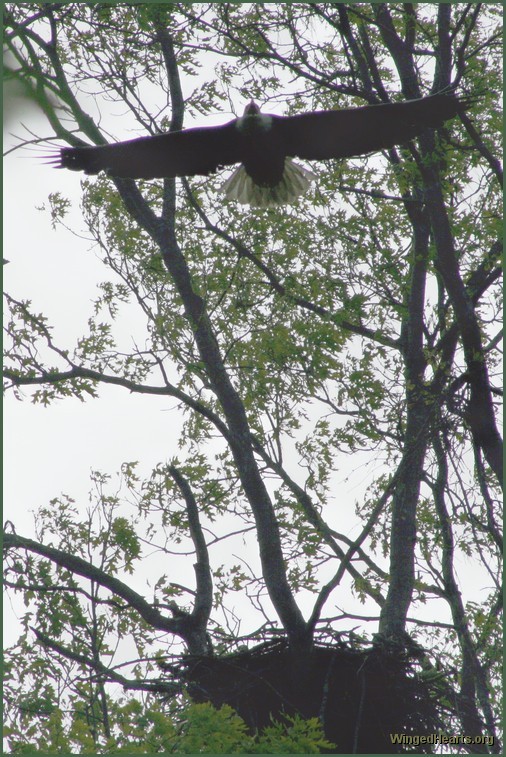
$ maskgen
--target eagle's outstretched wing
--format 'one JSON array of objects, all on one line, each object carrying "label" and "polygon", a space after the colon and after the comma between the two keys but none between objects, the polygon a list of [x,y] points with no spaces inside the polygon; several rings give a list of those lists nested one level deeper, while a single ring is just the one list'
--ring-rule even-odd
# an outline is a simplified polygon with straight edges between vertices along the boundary
[{"label": "eagle's outstretched wing", "polygon": [[337,159],[361,155],[401,144],[418,135],[426,127],[438,127],[467,107],[467,101],[448,94],[438,94],[414,100],[395,103],[380,104],[332,111],[319,111],[288,117],[273,117],[273,134],[277,133],[284,144],[288,156],[311,160]]},{"label": "eagle's outstretched wing", "polygon": [[240,139],[234,121],[217,127],[193,128],[181,131],[146,137],[100,146],[87,146],[62,148],[59,157],[52,162],[58,167],[84,172],[88,174],[97,174],[103,170],[112,176],[139,179],[168,178],[180,176],[207,175],[215,171],[220,166],[231,165],[241,161]]}]

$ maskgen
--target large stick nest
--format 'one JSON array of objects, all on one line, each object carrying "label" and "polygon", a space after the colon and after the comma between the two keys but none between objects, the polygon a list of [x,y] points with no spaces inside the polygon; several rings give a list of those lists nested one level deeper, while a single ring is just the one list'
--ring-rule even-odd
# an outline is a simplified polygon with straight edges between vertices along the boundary
[{"label": "large stick nest", "polygon": [[336,744],[335,753],[381,753],[432,752],[430,745],[419,745],[416,749],[392,743],[391,734],[429,735],[441,729],[437,700],[430,688],[417,674],[408,656],[378,647],[363,649],[344,644],[318,645],[304,655],[292,653],[285,641],[277,640],[247,650],[222,656],[188,656],[177,670],[167,665],[185,684],[193,700],[199,702],[209,701],[216,707],[227,704],[234,708],[253,732],[270,724],[272,720],[299,713],[304,718],[317,717],[321,719],[327,739]]}]

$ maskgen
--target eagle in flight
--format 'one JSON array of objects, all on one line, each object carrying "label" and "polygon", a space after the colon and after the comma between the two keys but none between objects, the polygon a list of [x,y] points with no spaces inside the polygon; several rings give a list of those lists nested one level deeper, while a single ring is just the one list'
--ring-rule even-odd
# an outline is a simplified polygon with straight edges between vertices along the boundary
[{"label": "eagle in flight", "polygon": [[451,94],[438,94],[418,99],[396,103],[378,104],[338,110],[318,111],[286,117],[261,113],[256,103],[251,100],[242,116],[219,126],[192,128],[105,145],[62,148],[58,157],[52,161],[58,168],[82,171],[92,176],[104,170],[109,176],[137,179],[151,179],[212,174],[222,167],[240,164],[220,189],[226,198],[257,207],[267,207],[292,202],[307,190],[315,174],[293,161],[295,157],[310,161],[346,158],[367,154],[407,142],[428,127],[437,128],[469,107],[469,99],[456,97]]}]

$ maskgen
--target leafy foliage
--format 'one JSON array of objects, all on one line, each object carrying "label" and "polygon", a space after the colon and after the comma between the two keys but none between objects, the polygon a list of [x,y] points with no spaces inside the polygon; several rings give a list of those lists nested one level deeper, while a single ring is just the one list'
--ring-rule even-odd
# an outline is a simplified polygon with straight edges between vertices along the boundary
[{"label": "leafy foliage", "polygon": [[19,730],[14,726],[6,727],[4,734],[10,745],[10,753],[17,754],[57,753],[86,754],[107,754],[169,753],[192,754],[319,754],[322,749],[330,749],[333,745],[324,738],[321,724],[317,719],[303,720],[298,716],[274,723],[255,736],[249,735],[245,724],[227,704],[217,709],[208,703],[187,705],[176,715],[167,714],[155,700],[147,707],[134,698],[109,702],[109,716],[114,725],[114,734],[100,744],[91,736],[89,713],[79,710],[79,704],[66,728],[64,714],[49,701],[34,696],[19,702],[22,710],[38,714],[37,723],[32,723],[28,717],[21,721]]}]

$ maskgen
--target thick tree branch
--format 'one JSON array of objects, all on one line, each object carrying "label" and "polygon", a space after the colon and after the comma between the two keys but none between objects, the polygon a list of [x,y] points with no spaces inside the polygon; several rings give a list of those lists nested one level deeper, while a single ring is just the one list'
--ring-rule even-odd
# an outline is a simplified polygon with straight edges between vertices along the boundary
[{"label": "thick tree branch", "polygon": [[269,495],[255,461],[250,440],[250,431],[244,407],[227,374],[203,301],[194,291],[186,262],[175,239],[168,229],[156,231],[156,239],[160,247],[164,260],[184,303],[186,313],[193,327],[198,348],[214,391],[224,411],[230,436],[230,445],[237,467],[238,474],[253,512],[257,528],[263,573],[268,591],[285,629],[294,644],[306,643],[306,625],[288,584],[282,551],[278,525]]},{"label": "thick tree branch", "polygon": [[402,639],[414,587],[415,571],[414,559],[417,529],[416,514],[423,471],[431,411],[426,401],[423,380],[426,364],[423,346],[424,303],[428,258],[429,228],[425,214],[413,208],[415,216],[413,226],[413,248],[410,266],[409,286],[406,305],[406,316],[402,329],[404,348],[407,410],[406,419],[405,445],[401,462],[397,471],[397,479],[392,501],[392,520],[390,548],[390,581],[385,604],[382,609],[379,632],[388,638]]},{"label": "thick tree branch", "polygon": [[491,152],[476,129],[472,121],[466,113],[461,113],[460,118],[467,132],[473,141],[481,155],[484,157],[496,177],[499,184],[502,188],[503,182],[503,171],[501,163]]},{"label": "thick tree branch", "polygon": [[[213,587],[208,551],[200,522],[198,506],[188,481],[175,466],[171,465],[168,470],[181,492],[185,501],[190,533],[196,551],[197,561],[194,565],[196,580],[196,590],[195,603],[191,615],[195,623],[196,628],[200,630],[202,637],[206,639],[207,624],[212,609]],[[206,642],[203,649],[209,646]]]},{"label": "thick tree branch", "polygon": [[441,275],[451,300],[462,339],[468,372],[471,392],[466,416],[475,442],[481,448],[500,485],[502,485],[502,441],[497,428],[487,369],[480,330],[473,303],[467,292],[461,277],[452,234],[437,174],[434,168],[429,167],[432,153],[435,147],[433,137],[427,133],[424,139],[424,155],[428,166],[422,170],[427,191],[428,206],[437,254],[435,264]]},{"label": "thick tree branch", "polygon": [[399,74],[403,95],[408,100],[419,98],[421,95],[420,89],[413,61],[412,51],[408,45],[397,33],[393,22],[388,4],[384,3],[372,4],[372,8],[383,40],[393,59]]},{"label": "thick tree branch", "polygon": [[193,622],[189,617],[183,618],[169,618],[163,615],[140,595],[123,582],[81,558],[65,551],[44,545],[31,539],[14,534],[3,532],[3,549],[23,549],[46,558],[70,572],[81,576],[95,582],[123,599],[153,628],[177,635],[186,640],[193,630]]},{"label": "thick tree branch", "polygon": [[467,732],[471,734],[479,733],[484,729],[475,702],[475,686],[486,720],[487,730],[495,737],[496,733],[485,672],[479,660],[467,621],[466,613],[462,599],[454,574],[453,562],[454,556],[454,544],[451,520],[447,511],[444,494],[448,477],[447,462],[442,443],[438,435],[434,432],[432,442],[438,465],[438,474],[433,487],[435,505],[439,519],[443,542],[441,561],[444,585],[447,599],[451,609],[453,621],[462,651],[463,670],[461,695],[462,705],[462,723]]}]

